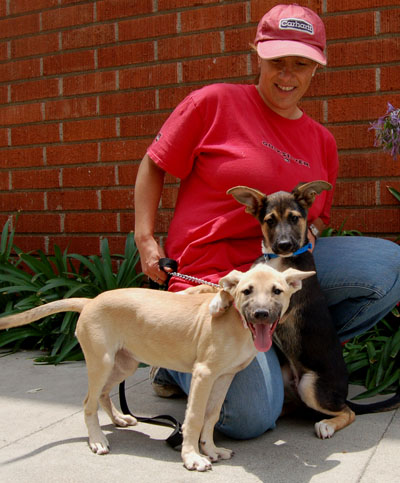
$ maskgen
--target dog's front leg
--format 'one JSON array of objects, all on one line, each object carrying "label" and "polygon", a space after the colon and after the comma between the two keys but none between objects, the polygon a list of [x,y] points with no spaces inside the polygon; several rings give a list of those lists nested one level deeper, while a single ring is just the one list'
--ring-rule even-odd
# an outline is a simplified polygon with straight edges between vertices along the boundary
[{"label": "dog's front leg", "polygon": [[210,460],[200,454],[199,447],[199,438],[203,427],[206,409],[209,397],[214,383],[214,379],[211,371],[205,364],[195,364],[192,374],[192,378],[185,418],[182,430],[183,434],[183,440],[181,454],[185,467],[190,470],[205,471],[212,468]]},{"label": "dog's front leg", "polygon": [[230,459],[233,454],[233,450],[215,446],[213,437],[214,435],[214,428],[220,416],[221,409],[227,393],[235,374],[227,374],[222,376],[214,383],[207,406],[204,424],[200,438],[200,445],[203,453],[209,457],[212,462],[213,462],[223,459]]}]

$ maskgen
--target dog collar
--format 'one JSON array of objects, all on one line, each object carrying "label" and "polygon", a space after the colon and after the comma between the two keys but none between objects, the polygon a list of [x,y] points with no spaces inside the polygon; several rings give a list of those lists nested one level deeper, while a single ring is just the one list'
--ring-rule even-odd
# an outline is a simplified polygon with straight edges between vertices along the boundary
[{"label": "dog collar", "polygon": [[[292,256],[296,256],[301,254],[307,251],[312,248],[312,245],[309,241],[309,243],[305,245],[298,250],[292,254]],[[269,260],[280,257],[281,256],[274,253],[264,253],[264,258],[265,260]]]}]

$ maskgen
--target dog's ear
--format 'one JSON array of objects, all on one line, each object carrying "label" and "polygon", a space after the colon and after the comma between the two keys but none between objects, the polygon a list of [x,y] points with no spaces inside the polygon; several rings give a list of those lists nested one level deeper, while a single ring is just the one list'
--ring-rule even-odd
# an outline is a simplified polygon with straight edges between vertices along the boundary
[{"label": "dog's ear", "polygon": [[317,195],[323,191],[332,189],[332,185],[326,181],[320,180],[318,181],[314,181],[307,183],[301,183],[295,187],[292,193],[297,201],[303,206],[307,209],[311,207]]},{"label": "dog's ear", "polygon": [[317,273],[314,271],[301,271],[291,268],[289,268],[282,273],[285,278],[288,285],[292,288],[294,293],[302,288],[302,280],[311,277]]},{"label": "dog's ear", "polygon": [[228,190],[227,193],[231,195],[240,203],[246,206],[246,212],[256,217],[257,217],[263,204],[266,199],[266,195],[259,191],[255,189],[244,186],[237,186]]},{"label": "dog's ear", "polygon": [[234,270],[224,277],[220,279],[219,284],[224,291],[227,292],[232,295],[234,290],[244,274],[242,272],[235,270]]}]

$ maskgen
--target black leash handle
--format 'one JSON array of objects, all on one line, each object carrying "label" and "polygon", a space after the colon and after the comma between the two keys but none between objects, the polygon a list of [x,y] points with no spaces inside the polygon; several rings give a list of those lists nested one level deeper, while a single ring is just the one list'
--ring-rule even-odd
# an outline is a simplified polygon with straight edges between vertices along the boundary
[{"label": "black leash handle", "polygon": [[[167,279],[165,283],[161,285],[164,285],[168,286],[169,281],[171,277],[171,273],[165,271],[165,268],[171,268],[173,273],[178,271],[178,264],[176,260],[168,258],[161,258],[159,261],[159,268],[164,271],[167,275]],[[160,284],[159,284],[151,279],[150,278],[149,283],[150,288],[158,290],[160,287]]]},{"label": "black leash handle", "polygon": [[175,449],[177,447],[182,444],[183,439],[182,434],[182,424],[170,415],[161,415],[153,417],[140,417],[133,415],[129,409],[126,399],[125,392],[125,380],[119,384],[119,390],[120,406],[123,414],[128,414],[135,418],[137,421],[146,423],[168,427],[172,427],[173,431],[170,436],[166,440],[168,445]]}]

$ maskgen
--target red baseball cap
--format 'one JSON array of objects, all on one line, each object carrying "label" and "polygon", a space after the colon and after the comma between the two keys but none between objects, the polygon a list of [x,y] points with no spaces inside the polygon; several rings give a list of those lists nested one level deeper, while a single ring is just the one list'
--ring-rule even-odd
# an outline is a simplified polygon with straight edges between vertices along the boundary
[{"label": "red baseball cap", "polygon": [[325,66],[327,62],[324,52],[326,43],[326,36],[323,22],[317,14],[308,8],[294,4],[292,5],[277,5],[265,14],[258,24],[255,42],[258,54],[263,59],[271,59],[288,56],[298,56],[307,58]]}]

